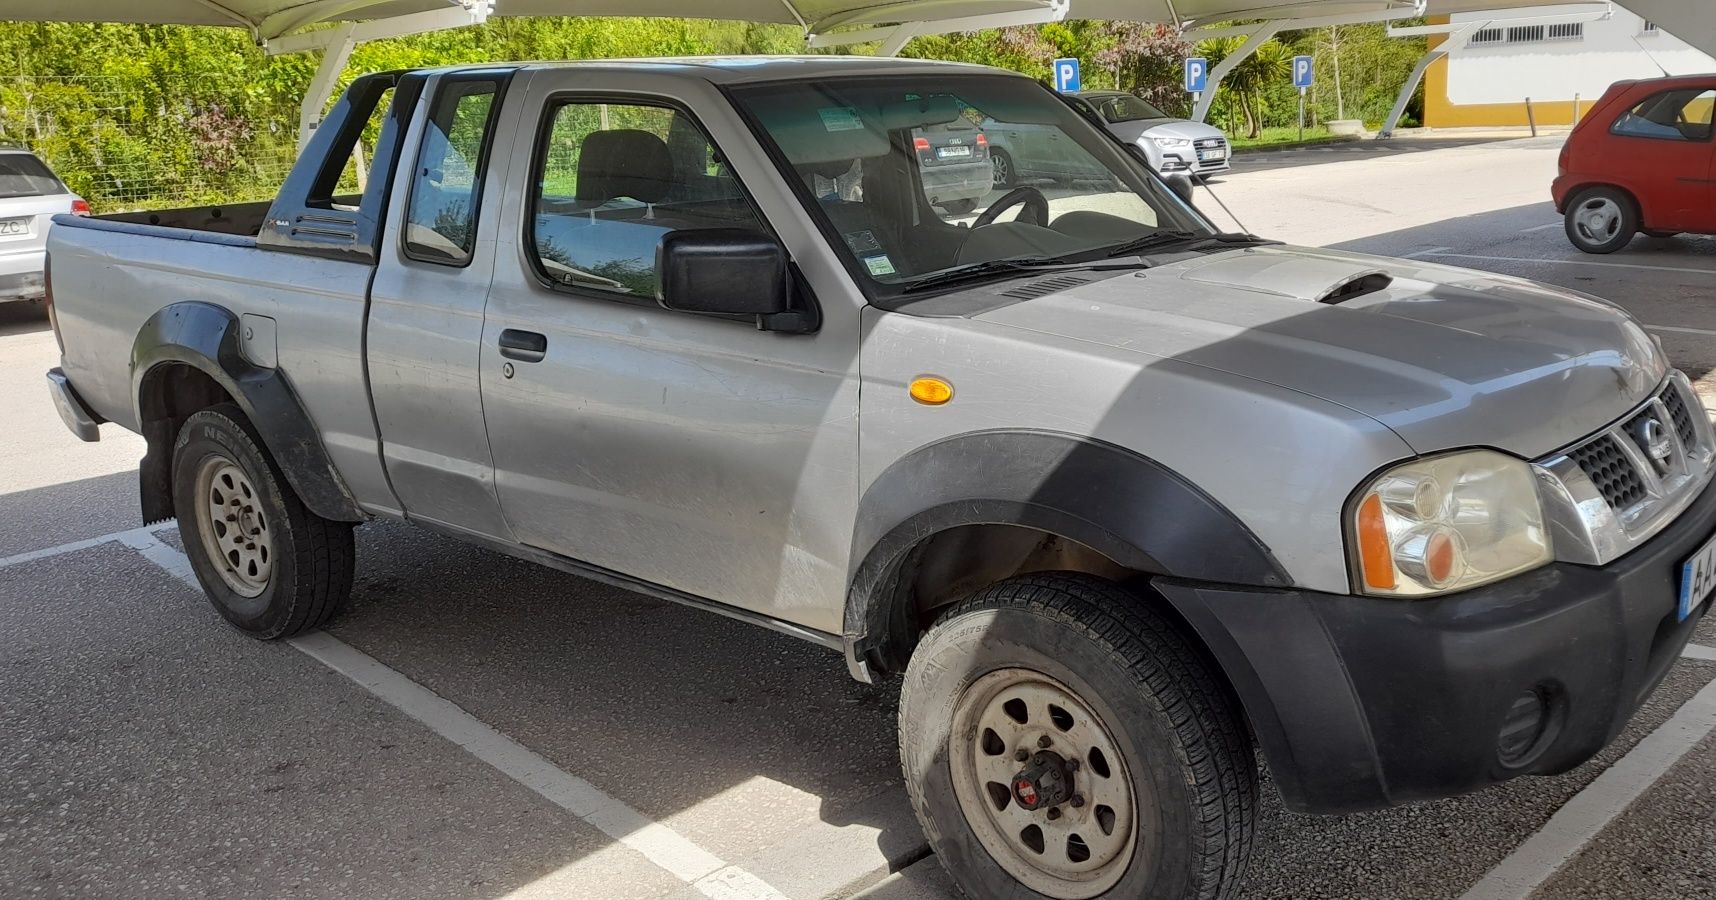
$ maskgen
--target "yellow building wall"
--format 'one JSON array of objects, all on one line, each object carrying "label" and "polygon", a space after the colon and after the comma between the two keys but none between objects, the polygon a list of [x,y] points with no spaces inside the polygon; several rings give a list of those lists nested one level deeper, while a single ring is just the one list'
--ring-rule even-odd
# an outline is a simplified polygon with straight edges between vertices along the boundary
[{"label": "yellow building wall", "polygon": [[[1447,89],[1449,57],[1443,55],[1426,70],[1424,78],[1424,126],[1434,128],[1489,127],[1527,127],[1530,123],[1525,102],[1492,104],[1455,104],[1450,102]],[[1571,99],[1532,99],[1531,109],[1538,126],[1567,126],[1575,124],[1575,101]],[[1582,98],[1577,104],[1578,114],[1581,118],[1598,98]],[[1428,48],[1433,49],[1448,40],[1445,35],[1431,35],[1427,41]],[[1450,20],[1446,15],[1426,18],[1427,24],[1445,24]]]}]

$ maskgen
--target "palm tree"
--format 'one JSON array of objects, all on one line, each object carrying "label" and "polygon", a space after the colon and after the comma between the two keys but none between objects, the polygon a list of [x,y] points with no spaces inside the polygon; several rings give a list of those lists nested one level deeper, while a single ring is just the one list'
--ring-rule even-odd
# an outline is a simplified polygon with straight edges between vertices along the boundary
[{"label": "palm tree", "polygon": [[[1291,50],[1273,39],[1260,45],[1254,53],[1234,67],[1223,80],[1222,86],[1236,95],[1245,119],[1248,137],[1255,139],[1261,136],[1260,94],[1268,84],[1291,77]],[[1199,53],[1209,59],[1212,67],[1240,49],[1246,39],[1239,37],[1213,39],[1199,45]]]}]

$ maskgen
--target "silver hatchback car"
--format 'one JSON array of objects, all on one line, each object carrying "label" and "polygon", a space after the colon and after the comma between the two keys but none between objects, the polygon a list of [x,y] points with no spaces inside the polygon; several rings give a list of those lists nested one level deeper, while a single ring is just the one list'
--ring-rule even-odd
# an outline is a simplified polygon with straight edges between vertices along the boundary
[{"label": "silver hatchback car", "polygon": [[45,265],[47,233],[54,215],[64,213],[88,215],[90,210],[86,201],[69,190],[42,160],[28,150],[13,148],[0,148],[0,302],[41,299],[45,293]]},{"label": "silver hatchback car", "polygon": [[1138,146],[1146,155],[1152,168],[1163,174],[1182,172],[1200,175],[1218,174],[1231,169],[1231,150],[1227,136],[1220,130],[1204,123],[1173,117],[1141,98],[1121,91],[1090,91],[1073,94],[1077,99],[1089,105],[1105,123],[1108,131],[1124,142]]}]

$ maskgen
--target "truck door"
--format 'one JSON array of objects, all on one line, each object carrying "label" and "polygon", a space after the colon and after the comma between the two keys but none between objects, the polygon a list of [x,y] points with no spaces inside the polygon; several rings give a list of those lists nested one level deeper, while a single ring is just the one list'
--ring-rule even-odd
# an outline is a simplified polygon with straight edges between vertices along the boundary
[{"label": "truck door", "polygon": [[490,152],[509,72],[470,72],[438,78],[424,94],[393,189],[396,222],[390,225],[371,289],[366,348],[370,386],[388,477],[408,516],[504,539],[510,538],[493,485],[493,465],[483,418],[478,371],[484,305],[494,266],[498,213],[507,174],[508,156]]},{"label": "truck door", "polygon": [[754,321],[668,311],[655,302],[655,252],[662,235],[678,229],[745,228],[802,242],[816,240],[814,228],[769,226],[760,203],[803,213],[726,101],[711,86],[677,77],[547,70],[534,72],[526,105],[542,120],[523,125],[514,158],[534,161],[506,218],[523,222],[518,245],[502,255],[490,295],[481,352],[482,393],[502,509],[520,542],[625,576],[832,634],[839,632],[856,495],[858,310],[825,308],[821,330],[807,335],[761,332]]}]

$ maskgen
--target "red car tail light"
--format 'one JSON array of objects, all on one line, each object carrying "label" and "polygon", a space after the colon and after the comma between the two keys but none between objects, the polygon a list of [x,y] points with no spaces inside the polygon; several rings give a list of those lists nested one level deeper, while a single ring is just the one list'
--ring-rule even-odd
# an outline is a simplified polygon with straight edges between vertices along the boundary
[{"label": "red car tail light", "polygon": [[926,138],[922,137],[918,137],[914,139],[914,148],[919,151],[928,151],[931,147],[930,141]]},{"label": "red car tail light", "polygon": [[72,201],[71,212],[76,215],[87,216],[91,215],[91,209],[88,201],[80,197],[74,197]]}]

